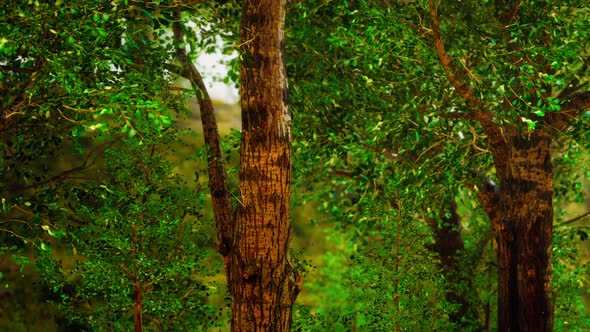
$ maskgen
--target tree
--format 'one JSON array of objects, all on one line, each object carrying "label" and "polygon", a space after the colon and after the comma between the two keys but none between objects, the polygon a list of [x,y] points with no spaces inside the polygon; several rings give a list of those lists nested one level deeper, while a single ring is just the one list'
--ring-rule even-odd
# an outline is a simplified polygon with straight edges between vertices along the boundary
[{"label": "tree", "polygon": [[[498,329],[509,331],[551,331],[553,327],[553,307],[551,301],[551,254],[553,219],[553,184],[552,143],[556,130],[566,130],[558,121],[563,121],[564,114],[590,109],[590,93],[575,95],[562,91],[552,94],[552,90],[559,90],[551,76],[558,74],[554,68],[549,67],[551,60],[549,33],[544,26],[538,26],[529,40],[513,41],[510,33],[529,29],[523,27],[552,13],[557,15],[560,9],[541,6],[541,10],[532,15],[524,8],[519,8],[519,2],[496,4],[495,14],[499,27],[494,32],[501,46],[507,51],[516,51],[517,57],[508,57],[504,63],[513,70],[527,70],[516,77],[511,73],[498,77],[507,83],[512,92],[504,94],[500,103],[502,111],[474,94],[473,83],[469,82],[467,70],[458,70],[447,52],[441,31],[437,5],[434,1],[430,0],[429,5],[433,41],[438,58],[456,92],[468,106],[464,115],[478,122],[487,137],[499,184],[499,191],[488,198],[481,199],[492,222],[498,246]],[[529,117],[531,113],[540,117],[540,126],[518,127],[515,117]],[[510,25],[517,25],[519,30],[511,31]],[[527,51],[529,45],[540,50]],[[497,124],[504,120],[509,124]]]},{"label": "tree", "polygon": [[138,144],[138,138],[119,137],[120,142],[105,149],[100,174],[109,174],[101,179],[72,189],[72,193],[64,197],[72,214],[68,220],[53,220],[53,226],[47,227],[48,233],[59,239],[57,248],[68,250],[76,262],[61,263],[62,255],[55,256],[51,251],[36,254],[36,267],[41,270],[48,299],[57,304],[60,314],[70,320],[86,322],[96,329],[141,331],[155,329],[192,330],[220,324],[214,317],[223,312],[214,308],[207,299],[212,288],[204,279],[216,274],[210,263],[210,255],[204,247],[208,240],[204,218],[206,202],[202,189],[188,185],[182,175],[174,174],[171,161],[177,158],[171,150],[179,148],[177,133],[172,128],[163,133],[153,130],[151,134],[143,131],[143,144]]},{"label": "tree", "polygon": [[288,108],[288,90],[284,56],[284,30],[286,10],[286,1],[244,1],[240,34],[242,48],[241,83],[242,117],[242,134],[240,156],[240,199],[234,233],[234,239],[229,278],[233,301],[232,331],[290,331],[292,307],[301,288],[301,280],[290,264],[288,257],[291,233],[290,216],[291,152],[291,118]]},{"label": "tree", "polygon": [[[178,45],[177,53],[195,91],[201,111],[206,144],[209,150],[208,164],[211,190],[219,242],[216,248],[224,258],[229,289],[232,296],[232,331],[289,331],[291,323],[292,307],[301,288],[301,279],[291,266],[288,259],[290,233],[290,147],[291,141],[290,116],[287,104],[288,87],[283,54],[286,1],[244,1],[240,28],[242,124],[240,152],[240,190],[236,209],[232,209],[226,172],[222,163],[221,149],[211,102],[198,71],[190,62],[184,49]],[[178,20],[181,16],[177,13],[174,31],[177,42],[183,42],[183,28]]]},{"label": "tree", "polygon": [[[292,65],[297,76],[295,94],[304,99],[309,90],[322,91],[323,100],[305,100],[304,108],[317,116],[300,122],[310,128],[318,128],[314,135],[326,140],[321,143],[330,150],[337,141],[342,148],[334,147],[343,162],[336,163],[350,168],[362,158],[350,163],[352,151],[367,149],[391,158],[398,170],[421,174],[411,186],[425,186],[416,195],[444,193],[453,197],[453,188],[474,188],[493,226],[497,247],[498,271],[498,329],[503,331],[530,330],[551,330],[553,325],[553,307],[551,301],[551,258],[553,211],[553,163],[556,158],[552,150],[563,151],[569,146],[588,145],[584,135],[590,93],[585,91],[587,66],[587,41],[575,31],[588,27],[588,7],[581,2],[569,1],[565,4],[505,2],[485,3],[470,1],[437,3],[432,1],[356,1],[321,9],[310,7],[303,9],[305,22],[313,22],[319,25],[304,31],[317,35],[309,38],[297,31],[296,61]],[[307,17],[319,10],[333,20],[325,26]],[[493,179],[491,190],[487,190],[483,179]],[[366,168],[361,168],[366,175],[373,176]],[[426,169],[426,165],[435,165],[436,169]],[[313,60],[303,54],[315,54]],[[398,165],[410,163],[410,169]]]},{"label": "tree", "polygon": [[[36,249],[36,267],[43,272],[51,299],[66,309],[61,311],[69,319],[82,317],[97,327],[129,329],[128,311],[136,331],[141,331],[144,324],[172,328],[177,323],[164,321],[162,317],[181,317],[191,310],[193,329],[212,309],[205,304],[206,287],[194,279],[192,268],[199,267],[205,256],[201,235],[193,237],[191,233],[201,228],[198,190],[187,194],[187,187],[172,172],[161,148],[179,144],[178,132],[171,126],[172,118],[181,115],[184,108],[182,96],[171,92],[171,76],[163,69],[173,58],[168,46],[159,40],[164,29],[156,29],[156,23],[170,17],[153,18],[154,7],[126,1],[82,1],[73,6],[64,3],[20,2],[2,8],[2,40],[0,44],[0,93],[2,97],[0,112],[0,178],[2,255],[8,250],[24,263],[27,257],[14,252],[22,252],[28,245]],[[51,247],[68,252],[78,262],[62,265]],[[178,282],[187,285],[186,289],[178,288]]]},{"label": "tree", "polygon": [[[133,39],[135,31],[127,29],[127,24],[133,24],[137,14],[134,7],[122,10],[123,5],[116,2],[99,1],[71,7],[64,3],[16,3],[12,6],[2,8],[2,40],[0,48],[0,93],[2,97],[0,124],[0,156],[3,166],[0,172],[0,191],[3,206],[4,234],[42,248],[47,247],[42,235],[47,233],[40,225],[50,225],[52,219],[69,218],[71,213],[63,205],[63,200],[72,189],[89,179],[108,143],[94,145],[94,138],[100,135],[123,133],[131,137],[140,136],[145,128],[161,130],[170,125],[170,118],[160,113],[164,104],[172,111],[180,106],[171,94],[161,87],[166,84],[160,64],[167,58],[166,51],[160,48],[152,48],[141,40]],[[55,163],[54,159],[65,156],[69,158],[67,162]],[[137,61],[137,53],[145,54],[140,65]],[[135,118],[146,119],[142,124],[133,123]],[[146,65],[140,72],[136,69],[141,65]]]},{"label": "tree", "polygon": [[[3,89],[8,98],[4,100],[0,130],[8,144],[2,156],[10,163],[2,179],[15,178],[16,182],[2,187],[3,205],[12,213],[17,210],[34,216],[21,223],[27,226],[44,219],[56,210],[67,221],[68,213],[94,219],[87,231],[73,230],[70,238],[82,248],[89,261],[77,271],[88,271],[88,278],[96,277],[93,267],[111,263],[117,266],[114,278],[123,277],[133,286],[123,294],[133,293],[135,331],[143,330],[142,308],[147,290],[171,271],[167,270],[145,276],[146,266],[171,260],[146,253],[141,239],[151,238],[153,243],[160,242],[168,221],[180,227],[184,218],[155,203],[164,201],[162,183],[155,180],[156,172],[166,167],[149,158],[158,156],[156,147],[171,121],[165,110],[180,109],[180,98],[170,92],[170,72],[189,77],[200,106],[209,158],[208,164],[214,213],[217,221],[219,239],[218,250],[225,258],[230,291],[234,297],[232,327],[236,330],[267,329],[288,331],[291,320],[291,308],[300,288],[300,280],[288,261],[290,177],[290,117],[287,106],[287,88],[282,51],[286,3],[244,4],[242,27],[243,124],[239,204],[235,210],[230,202],[231,193],[223,163],[212,104],[202,80],[190,57],[200,47],[210,48],[216,34],[185,37],[182,14],[196,24],[203,24],[204,13],[221,12],[218,4],[197,2],[161,4],[129,2],[90,3],[72,7],[61,3],[20,5],[7,12],[12,19],[32,10],[31,19],[7,25],[7,39],[2,41]],[[41,149],[30,151],[35,142],[32,132],[21,130],[32,123],[50,131],[52,123],[40,119],[54,116],[60,138],[71,139],[64,131],[73,127],[73,139],[86,138],[89,143],[108,138],[118,141],[118,132],[125,134],[135,149],[128,148],[130,159],[111,154],[109,164],[117,169],[137,163],[144,166],[137,169],[132,179],[114,171],[110,179],[99,182],[107,190],[101,194],[111,200],[104,207],[88,206],[99,202],[82,202],[78,196],[72,198],[75,205],[69,209],[54,209],[68,194],[48,196],[55,181],[69,178],[72,173],[87,169],[96,156],[110,150],[112,143],[100,144],[88,154],[83,164],[52,177],[29,179],[39,173],[35,167],[14,167],[22,160],[30,160],[47,152]],[[127,233],[121,239],[101,227],[111,219],[130,220],[132,228],[121,226]],[[112,242],[106,247],[120,255],[104,256],[92,246],[103,246],[106,240]],[[217,33],[222,34],[224,17],[208,21]],[[32,204],[31,198],[12,194],[40,188]],[[171,44],[162,27],[173,27],[174,39]],[[168,48],[175,50],[182,67],[177,69]],[[98,186],[89,181],[81,192],[87,195]],[[43,225],[49,234],[58,234],[57,225]],[[155,220],[154,211],[167,215],[173,220]],[[39,39],[29,43],[22,40],[29,33]],[[143,154],[142,144],[150,144],[152,153]],[[34,237],[6,229],[28,241]],[[50,251],[46,241],[38,240],[38,247]],[[46,22],[41,28],[28,22]],[[54,266],[46,262],[44,268],[49,272]],[[185,43],[191,45],[191,55],[187,54]],[[131,266],[119,268],[122,262],[130,262]],[[154,222],[164,228],[158,234]],[[76,57],[71,56],[70,48],[77,50]],[[86,282],[82,289],[92,289]],[[103,290],[94,282],[95,289]]]}]

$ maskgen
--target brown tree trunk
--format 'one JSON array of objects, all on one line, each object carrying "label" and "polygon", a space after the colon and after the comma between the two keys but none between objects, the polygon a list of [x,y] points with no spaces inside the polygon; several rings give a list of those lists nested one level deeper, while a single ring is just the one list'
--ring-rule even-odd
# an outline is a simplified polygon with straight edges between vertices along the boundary
[{"label": "brown tree trunk", "polygon": [[[515,127],[501,128],[494,120],[495,114],[487,109],[481,99],[475,94],[471,85],[463,80],[467,75],[464,71],[457,71],[445,48],[440,29],[437,8],[434,0],[429,0],[429,8],[432,21],[433,41],[440,63],[447,73],[448,78],[469,109],[469,117],[477,120],[486,134],[491,149],[500,186],[499,193],[478,195],[493,223],[498,247],[498,331],[551,331],[553,327],[553,308],[550,297],[551,267],[550,263],[553,215],[552,209],[553,189],[551,150],[551,134],[541,129],[522,133]],[[512,21],[518,8],[518,0],[512,4],[504,5],[497,8],[500,21],[507,23]],[[567,103],[578,109],[586,105],[583,98],[578,98]],[[570,105],[564,105],[563,109],[567,109]]]},{"label": "brown tree trunk", "polygon": [[231,202],[231,195],[229,187],[227,174],[223,160],[221,145],[221,140],[216,121],[213,104],[201,75],[194,64],[189,58],[184,48],[179,45],[185,39],[181,22],[181,15],[180,11],[174,11],[174,17],[173,30],[176,42],[176,52],[184,70],[184,74],[191,84],[198,102],[202,125],[205,145],[208,150],[207,162],[208,166],[209,185],[218,238],[219,242],[215,247],[223,257],[226,270],[228,274],[228,258],[231,247],[234,220],[233,209]]},{"label": "brown tree trunk", "polygon": [[[511,135],[503,151],[494,151],[500,185],[498,206],[501,213],[494,222],[497,243],[498,267],[498,331],[553,331],[553,308],[551,300],[551,265],[550,261],[552,240],[553,210],[553,181],[551,151],[551,135],[543,131],[537,130],[524,137],[518,134]],[[498,155],[505,159],[499,162]]]},{"label": "brown tree trunk", "polygon": [[176,11],[173,29],[178,44],[176,50],[184,70],[183,74],[190,80],[199,102],[206,145],[209,149],[208,162],[210,186],[219,242],[217,249],[223,257],[226,268],[229,289],[232,295],[232,331],[290,331],[292,306],[302,286],[300,277],[292,268],[288,260],[290,233],[289,203],[290,199],[291,136],[290,117],[287,105],[288,87],[283,53],[284,43],[285,1],[258,1],[248,0],[243,3],[242,23],[240,31],[242,64],[241,72],[242,126],[240,180],[240,194],[236,214],[232,212],[228,182],[222,159],[219,136],[211,102],[201,76],[180,45],[184,39],[183,28],[180,22],[180,13]]},{"label": "brown tree trunk", "polygon": [[230,267],[229,286],[233,296],[232,311],[232,331],[290,331],[292,306],[301,287],[300,277],[292,270],[288,260],[290,233],[290,216],[289,212],[291,165],[291,138],[290,115],[287,104],[288,90],[283,50],[286,0],[244,0],[240,32],[241,46],[241,88],[242,130],[240,160],[240,199],[235,227]]}]

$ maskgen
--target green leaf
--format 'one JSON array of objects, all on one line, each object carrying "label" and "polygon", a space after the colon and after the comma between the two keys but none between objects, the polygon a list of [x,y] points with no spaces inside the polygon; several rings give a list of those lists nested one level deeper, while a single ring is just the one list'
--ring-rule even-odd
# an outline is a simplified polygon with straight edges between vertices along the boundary
[{"label": "green leaf", "polygon": [[530,131],[534,130],[536,126],[536,122],[533,120],[523,117],[521,119],[527,126],[529,131]]},{"label": "green leaf", "polygon": [[160,118],[162,122],[165,126],[169,126],[170,125],[172,121],[171,121],[170,117],[163,115],[161,115]]},{"label": "green leaf", "polygon": [[52,252],[52,248],[48,245],[43,242],[40,242],[39,246],[41,250],[47,253],[51,253]]},{"label": "green leaf", "polygon": [[4,213],[8,213],[10,209],[10,205],[5,198],[2,198],[2,209]]}]

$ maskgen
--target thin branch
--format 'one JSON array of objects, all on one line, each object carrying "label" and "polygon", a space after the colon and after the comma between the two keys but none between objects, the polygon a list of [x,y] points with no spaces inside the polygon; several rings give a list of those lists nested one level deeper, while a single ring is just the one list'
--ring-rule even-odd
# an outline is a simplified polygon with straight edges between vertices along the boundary
[{"label": "thin branch", "polygon": [[172,5],[165,5],[154,2],[153,4],[151,1],[142,1],[132,0],[128,2],[130,3],[137,6],[142,6],[147,5],[148,8],[162,8],[169,9],[178,8],[189,7],[193,5],[211,2],[215,1],[213,0],[188,0],[178,2],[174,2],[174,4]]},{"label": "thin branch", "polygon": [[53,176],[46,180],[35,183],[28,185],[24,185],[16,184],[10,187],[10,191],[25,191],[25,190],[37,188],[50,183],[67,178],[70,178],[69,175],[83,170],[87,168],[93,164],[94,160],[89,163],[91,157],[97,155],[99,150],[103,150],[114,143],[114,141],[109,141],[111,142],[101,144],[90,151],[85,158],[82,164],[76,167],[63,171],[58,174]]},{"label": "thin branch", "polygon": [[223,256],[227,256],[230,252],[232,243],[234,218],[233,209],[231,202],[231,192],[229,188],[227,172],[223,163],[223,159],[221,147],[221,141],[214,112],[213,104],[202,78],[195,65],[190,60],[185,49],[179,45],[185,40],[179,11],[175,11],[174,16],[173,29],[177,55],[190,81],[197,98],[201,115],[205,144],[209,152],[207,159],[208,163],[209,187],[211,192],[211,196],[216,224],[219,243],[216,248]]},{"label": "thin branch", "polygon": [[414,165],[429,151],[435,147],[443,142],[443,140],[440,140],[434,143],[422,152],[413,162]]},{"label": "thin branch", "polygon": [[429,0],[429,4],[430,14],[432,22],[433,38],[434,45],[440,62],[444,69],[450,82],[469,108],[472,115],[481,124],[483,129],[490,139],[490,145],[494,148],[498,148],[504,145],[503,135],[501,131],[493,121],[493,116],[490,112],[485,110],[483,106],[483,102],[473,93],[473,89],[469,83],[461,80],[467,75],[457,71],[446,51],[440,28],[440,23],[438,18],[437,9],[434,0]]},{"label": "thin branch", "polygon": [[164,68],[172,73],[180,76],[187,79],[188,80],[190,80],[189,75],[185,69],[185,68],[174,65],[173,64],[165,63],[164,66]]},{"label": "thin branch", "polygon": [[336,176],[341,177],[352,179],[355,179],[353,178],[357,175],[353,172],[348,170],[338,169],[334,169],[330,168],[327,170],[329,170],[331,174]]},{"label": "thin branch", "polygon": [[567,98],[567,96],[572,95],[587,87],[590,83],[590,82],[579,83],[579,82],[569,88],[564,89],[558,96],[557,98],[560,99]]},{"label": "thin branch", "polygon": [[467,113],[463,113],[456,111],[452,111],[441,115],[442,116],[446,118],[451,120],[458,119],[473,119],[473,117],[471,114]]},{"label": "thin branch", "polygon": [[501,22],[504,27],[511,25],[515,18],[519,8],[520,4],[520,0],[499,0],[495,1],[496,13],[497,18]]},{"label": "thin branch", "polygon": [[590,110],[590,91],[575,93],[565,98],[565,103],[561,105],[561,110],[557,112],[553,112],[546,114],[544,121],[552,128],[559,131],[565,131],[569,126],[571,121],[577,117],[582,110]]},{"label": "thin branch", "polygon": [[577,72],[574,79],[558,94],[557,98],[560,99],[565,98],[570,95],[578,91],[589,83],[587,82],[580,84],[580,81],[578,77],[584,77],[585,73],[589,67],[590,61],[590,55],[584,61],[582,66]]},{"label": "thin branch", "polygon": [[13,112],[6,114],[4,118],[7,119],[8,119],[13,116],[18,115],[23,115],[26,113],[22,112]]},{"label": "thin branch", "polygon": [[7,233],[8,233],[17,238],[22,240],[25,244],[31,243],[34,247],[38,247],[38,246],[34,240],[35,239],[30,238],[26,238],[13,231],[9,229],[4,228],[0,228],[0,233],[4,232]]},{"label": "thin branch", "polygon": [[411,163],[413,162],[396,153],[386,150],[380,151],[371,147],[371,146],[365,143],[362,143],[363,147],[368,150],[372,151],[376,153],[381,154],[388,158],[392,159],[396,159],[400,160],[405,163]]},{"label": "thin branch", "polygon": [[567,101],[561,106],[561,111],[557,113],[566,112],[586,110],[590,110],[590,91],[581,92],[577,93],[571,95],[566,98]]},{"label": "thin branch", "polygon": [[400,16],[398,16],[399,19],[422,37],[430,41],[434,41],[433,40],[432,30],[427,28],[423,26],[419,26]]},{"label": "thin branch", "polygon": [[561,226],[573,223],[585,218],[586,217],[590,215],[590,211],[587,212],[581,215],[567,221],[561,223],[557,226]]},{"label": "thin branch", "polygon": [[180,87],[165,87],[164,90],[169,91],[179,91],[190,92],[194,92],[194,90],[193,89],[189,89]]},{"label": "thin branch", "polygon": [[31,74],[35,72],[37,70],[35,69],[17,68],[4,65],[0,65],[0,69],[7,71],[11,71],[16,73],[20,73]]}]

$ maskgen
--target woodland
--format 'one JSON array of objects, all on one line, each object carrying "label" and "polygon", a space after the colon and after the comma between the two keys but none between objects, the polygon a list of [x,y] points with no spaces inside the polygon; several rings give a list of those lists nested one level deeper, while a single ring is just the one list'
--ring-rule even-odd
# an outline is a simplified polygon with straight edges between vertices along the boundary
[{"label": "woodland", "polygon": [[[1,0],[0,18],[0,331],[590,331],[590,5],[584,0],[78,0]],[[212,99],[207,82],[213,80],[239,89],[239,105]],[[207,78],[198,59],[202,54],[219,54],[228,73]]]}]

